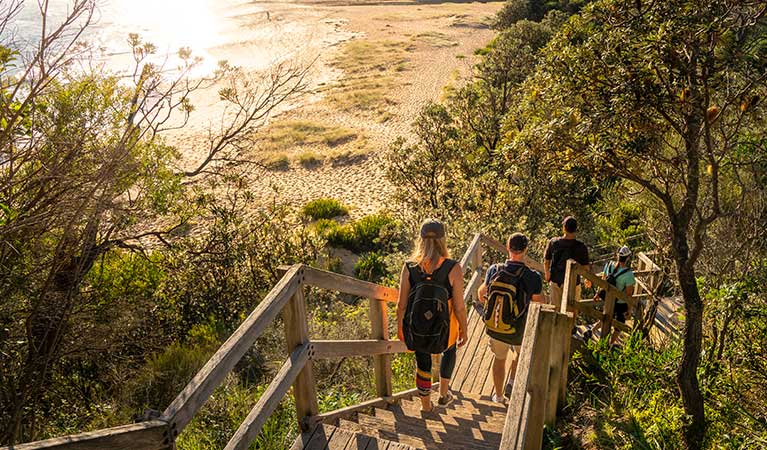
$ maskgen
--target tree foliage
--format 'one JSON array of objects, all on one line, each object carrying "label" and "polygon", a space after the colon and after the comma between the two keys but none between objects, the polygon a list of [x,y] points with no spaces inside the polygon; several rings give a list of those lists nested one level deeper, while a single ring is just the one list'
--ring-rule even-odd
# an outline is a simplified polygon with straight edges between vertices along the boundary
[{"label": "tree foliage", "polygon": [[[129,38],[135,67],[125,80],[101,68],[82,64],[87,48],[80,39],[94,14],[94,1],[76,0],[60,25],[42,28],[38,46],[23,46],[14,41],[12,22],[20,10],[20,2],[4,3],[0,11],[0,213],[2,224],[0,231],[0,319],[5,337],[0,343],[0,440],[11,444],[37,436],[41,426],[35,419],[68,358],[104,350],[110,343],[94,335],[103,299],[89,294],[88,279],[98,260],[117,248],[141,253],[158,246],[169,246],[194,224],[192,218],[204,210],[205,201],[189,183],[204,176],[220,176],[235,162],[248,134],[256,130],[273,109],[303,89],[306,69],[285,63],[266,73],[249,75],[222,63],[212,75],[193,78],[189,74],[201,62],[187,49],[178,50],[180,65],[169,72],[149,61],[156,48],[133,34]],[[211,129],[202,160],[191,162],[191,170],[179,170],[182,154],[163,139],[168,131],[185,125],[194,108],[189,99],[193,91],[218,86],[220,97],[228,106],[220,129]],[[47,17],[48,2],[39,3],[41,17]]]},{"label": "tree foliage", "polygon": [[527,116],[531,118],[513,142],[512,147],[536,150],[551,161],[564,160],[590,168],[599,173],[616,175],[647,191],[662,207],[669,225],[672,252],[686,308],[685,346],[677,377],[686,412],[691,418],[686,434],[688,448],[701,447],[704,427],[704,407],[696,373],[700,360],[703,306],[696,281],[696,265],[707,244],[707,231],[721,218],[734,219],[757,198],[765,160],[764,109],[760,100],[767,94],[767,47],[764,40],[766,7],[759,1],[680,0],[667,2],[597,2],[567,24],[548,47],[545,59],[531,82],[526,104]]}]

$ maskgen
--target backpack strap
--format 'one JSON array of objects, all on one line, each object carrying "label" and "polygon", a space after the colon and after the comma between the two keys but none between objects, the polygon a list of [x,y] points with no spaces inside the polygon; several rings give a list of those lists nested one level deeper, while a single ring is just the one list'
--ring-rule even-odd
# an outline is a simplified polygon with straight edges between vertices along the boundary
[{"label": "backpack strap", "polygon": [[612,272],[614,273],[614,277],[616,280],[622,275],[626,273],[631,269],[627,267],[626,267],[617,272]]},{"label": "backpack strap", "polygon": [[457,261],[450,259],[445,259],[441,265],[437,270],[432,273],[432,277],[433,281],[443,283],[449,285],[449,275],[453,268],[457,263]]},{"label": "backpack strap", "polygon": [[409,275],[409,280],[411,288],[417,284],[417,283],[422,281],[423,276],[423,272],[419,265],[411,262],[407,262],[406,265]]}]

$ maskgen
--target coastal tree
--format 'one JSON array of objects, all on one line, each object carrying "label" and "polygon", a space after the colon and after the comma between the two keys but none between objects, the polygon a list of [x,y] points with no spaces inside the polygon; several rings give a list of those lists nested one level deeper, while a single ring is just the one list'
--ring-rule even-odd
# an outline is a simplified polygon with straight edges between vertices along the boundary
[{"label": "coastal tree", "polygon": [[688,421],[683,432],[689,449],[702,449],[706,426],[703,397],[697,375],[701,355],[704,303],[696,280],[698,260],[710,245],[708,235],[717,221],[739,221],[739,215],[754,198],[754,189],[764,182],[764,158],[767,147],[763,100],[767,94],[767,5],[757,0],[677,0],[658,2],[604,0],[591,5],[567,24],[545,51],[545,59],[529,84],[525,108],[529,121],[509,146],[519,151],[536,152],[554,165],[580,164],[603,176],[616,176],[655,199],[663,212],[685,310],[684,347],[676,378]]},{"label": "coastal tree", "polygon": [[[64,356],[99,350],[100,340],[91,335],[94,320],[88,314],[100,299],[82,294],[83,282],[99,258],[115,247],[143,253],[148,247],[168,245],[189,226],[197,206],[193,180],[223,174],[242,159],[240,155],[249,135],[256,131],[274,109],[305,89],[306,67],[285,63],[260,74],[248,74],[223,64],[210,76],[191,77],[191,71],[201,62],[186,48],[178,52],[179,67],[164,67],[153,62],[154,46],[133,35],[129,37],[135,65],[126,79],[93,64],[83,37],[93,18],[95,3],[91,0],[75,0],[63,21],[51,25],[47,2],[39,2],[41,33],[34,48],[17,41],[11,24],[20,10],[20,2],[4,3],[0,11],[0,170],[0,329],[0,442],[11,444],[34,438],[39,431],[38,408],[46,395]],[[183,142],[177,147],[170,146],[164,138],[169,130],[183,127],[195,109],[190,99],[200,89],[216,89],[227,106],[219,128],[211,128],[201,161],[182,160],[182,153],[192,154]]]}]

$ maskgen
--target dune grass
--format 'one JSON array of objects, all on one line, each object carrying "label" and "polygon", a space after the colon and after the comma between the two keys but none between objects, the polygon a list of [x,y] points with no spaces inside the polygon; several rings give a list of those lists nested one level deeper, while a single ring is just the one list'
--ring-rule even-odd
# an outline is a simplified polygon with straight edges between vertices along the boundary
[{"label": "dune grass", "polygon": [[398,74],[407,70],[409,63],[409,52],[413,50],[412,45],[406,42],[398,41],[373,41],[359,40],[347,43],[338,56],[333,62],[333,66],[345,71],[345,77],[329,94],[330,100],[341,109],[347,111],[384,112],[393,102],[387,95],[398,86]]},{"label": "dune grass", "polygon": [[447,34],[439,32],[431,31],[418,34],[412,38],[414,41],[426,44],[436,48],[451,47],[457,46],[460,44],[456,41],[451,39]]},{"label": "dune grass", "polygon": [[312,121],[295,120],[274,123],[266,130],[264,138],[270,150],[275,151],[284,150],[295,146],[320,145],[324,145],[328,147],[335,147],[352,141],[358,138],[358,133],[353,130],[342,127],[334,126]]}]

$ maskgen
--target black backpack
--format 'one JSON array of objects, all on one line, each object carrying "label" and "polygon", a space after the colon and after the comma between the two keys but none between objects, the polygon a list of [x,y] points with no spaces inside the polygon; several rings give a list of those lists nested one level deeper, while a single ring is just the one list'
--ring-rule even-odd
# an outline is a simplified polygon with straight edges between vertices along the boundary
[{"label": "black backpack", "polygon": [[[611,271],[606,279],[607,283],[613,286],[617,286],[617,279],[622,275],[630,270],[630,268],[626,267],[617,272],[615,265],[611,265]],[[602,300],[606,300],[606,290],[599,290],[599,296]]]},{"label": "black backpack", "polygon": [[410,282],[410,290],[405,315],[403,319],[403,332],[407,349],[414,351],[435,354],[444,352],[448,347],[450,331],[450,315],[449,302],[452,295],[452,289],[449,282],[449,274],[457,261],[446,259],[437,270],[430,274],[425,273],[419,265],[414,263],[407,263]]},{"label": "black backpack", "polygon": [[507,264],[498,264],[496,272],[489,282],[485,309],[483,318],[486,326],[486,332],[490,337],[506,343],[512,343],[513,338],[517,333],[517,328],[520,319],[526,312],[529,304],[528,296],[522,287],[520,282],[527,266],[521,265],[513,272],[508,270]]}]

